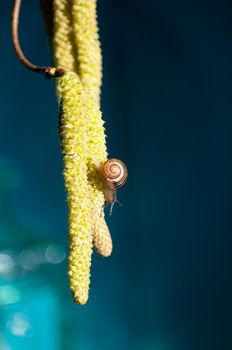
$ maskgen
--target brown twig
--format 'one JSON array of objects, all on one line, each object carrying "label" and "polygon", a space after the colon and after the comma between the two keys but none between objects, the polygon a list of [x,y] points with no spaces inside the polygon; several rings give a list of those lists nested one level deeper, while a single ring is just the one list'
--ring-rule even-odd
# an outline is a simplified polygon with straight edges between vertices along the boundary
[{"label": "brown twig", "polygon": [[12,39],[16,54],[20,61],[29,69],[34,72],[42,74],[48,79],[62,76],[65,72],[66,71],[62,68],[58,69],[51,67],[42,67],[31,63],[25,56],[20,46],[18,33],[19,13],[20,15],[21,0],[15,0],[14,2],[14,6],[12,16]]}]

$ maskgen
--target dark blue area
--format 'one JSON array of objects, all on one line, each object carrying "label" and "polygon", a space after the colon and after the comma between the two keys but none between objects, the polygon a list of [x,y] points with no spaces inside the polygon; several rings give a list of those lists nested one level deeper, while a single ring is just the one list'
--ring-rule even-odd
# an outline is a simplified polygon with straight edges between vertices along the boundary
[{"label": "dark blue area", "polygon": [[[112,217],[108,218],[114,241],[114,253],[108,260],[94,256],[90,300],[86,307],[75,306],[75,320],[72,327],[77,338],[71,349],[100,350],[206,350],[231,348],[232,308],[231,240],[232,150],[232,5],[230,1],[223,1],[113,0],[98,2],[99,20],[104,63],[104,77],[102,95],[102,108],[107,130],[109,154],[125,161],[128,166],[129,174],[128,184],[117,194],[124,207],[116,207]],[[0,98],[1,108],[0,153],[14,158],[23,175],[23,185],[15,193],[11,208],[19,219],[67,245],[67,214],[62,175],[62,162],[57,134],[57,107],[53,82],[45,80],[22,67],[15,56],[10,40],[10,21],[12,1],[0,2],[0,49],[1,75]],[[44,65],[50,62],[48,42],[36,1],[24,1],[20,26],[20,37],[24,51],[33,62]],[[60,276],[61,283],[65,283],[64,277]]]}]

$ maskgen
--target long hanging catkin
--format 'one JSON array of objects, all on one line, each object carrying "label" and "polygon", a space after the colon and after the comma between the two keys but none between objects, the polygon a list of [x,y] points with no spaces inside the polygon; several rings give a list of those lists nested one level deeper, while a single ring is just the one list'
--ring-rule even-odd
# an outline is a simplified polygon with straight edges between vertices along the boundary
[{"label": "long hanging catkin", "polygon": [[91,199],[89,195],[89,187],[87,169],[87,155],[88,157],[86,126],[86,108],[83,102],[84,98],[83,88],[78,76],[74,73],[66,73],[61,79],[60,83],[61,91],[61,104],[59,130],[62,150],[64,157],[64,174],[68,205],[69,209],[69,238],[70,242],[69,263],[69,268],[70,286],[76,303],[85,304],[88,298],[89,285],[90,281],[90,270],[92,250],[93,235],[91,218],[92,214],[92,206]]},{"label": "long hanging catkin", "polygon": [[[112,241],[108,227],[105,221],[103,208],[105,202],[102,185],[97,172],[97,167],[107,159],[106,143],[103,123],[100,111],[100,95],[102,75],[102,58],[98,30],[96,14],[96,0],[71,0],[72,4],[73,30],[74,38],[76,45],[77,51],[78,73],[85,89],[89,92],[88,109],[92,111],[89,116],[88,123],[89,167],[89,177],[92,190],[92,197],[95,209],[93,219],[94,241],[94,247],[99,254],[106,257],[110,255],[112,251]],[[91,99],[91,95],[96,102]]]},{"label": "long hanging catkin", "polygon": [[87,113],[88,119],[88,165],[89,181],[92,201],[93,203],[93,219],[94,247],[99,254],[106,257],[110,255],[112,251],[112,241],[110,233],[105,221],[103,208],[105,200],[102,182],[99,176],[99,166],[107,160],[107,154],[105,141],[104,124],[99,107],[92,97],[89,92],[86,92],[86,105],[88,109]]}]

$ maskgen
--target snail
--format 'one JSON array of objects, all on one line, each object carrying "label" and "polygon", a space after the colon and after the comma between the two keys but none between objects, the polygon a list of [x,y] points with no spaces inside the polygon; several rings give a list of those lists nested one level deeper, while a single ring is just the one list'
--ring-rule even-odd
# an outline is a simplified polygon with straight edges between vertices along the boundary
[{"label": "snail", "polygon": [[123,186],[126,181],[128,176],[128,172],[126,166],[123,162],[119,160],[114,158],[111,158],[101,165],[100,170],[100,176],[102,180],[104,186],[105,192],[105,199],[106,203],[111,205],[111,212],[113,207],[113,206],[116,201],[116,190],[121,187]]}]

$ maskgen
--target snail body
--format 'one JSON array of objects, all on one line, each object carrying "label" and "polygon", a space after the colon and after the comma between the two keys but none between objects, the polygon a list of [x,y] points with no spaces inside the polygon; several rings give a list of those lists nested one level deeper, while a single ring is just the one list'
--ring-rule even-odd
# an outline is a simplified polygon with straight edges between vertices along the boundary
[{"label": "snail body", "polygon": [[116,200],[116,190],[121,187],[123,186],[126,181],[128,176],[128,172],[125,164],[121,161],[115,158],[109,158],[105,163],[101,165],[100,170],[100,175],[104,186],[105,192],[105,200],[107,204],[111,204],[112,206]]}]

